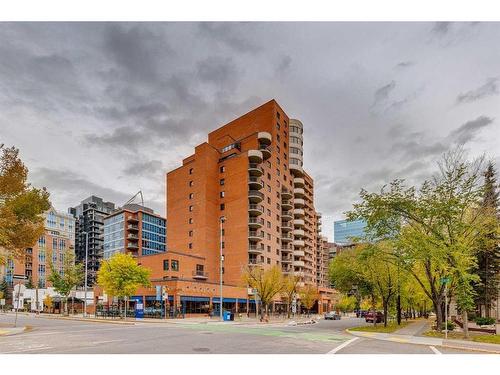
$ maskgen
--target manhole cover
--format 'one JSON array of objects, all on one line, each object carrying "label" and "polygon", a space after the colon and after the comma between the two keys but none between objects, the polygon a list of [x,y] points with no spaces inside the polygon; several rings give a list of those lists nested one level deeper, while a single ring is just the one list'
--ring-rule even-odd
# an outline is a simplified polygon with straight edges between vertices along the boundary
[{"label": "manhole cover", "polygon": [[193,348],[193,351],[198,352],[209,352],[210,350],[209,348],[205,348],[201,347],[203,348]]}]

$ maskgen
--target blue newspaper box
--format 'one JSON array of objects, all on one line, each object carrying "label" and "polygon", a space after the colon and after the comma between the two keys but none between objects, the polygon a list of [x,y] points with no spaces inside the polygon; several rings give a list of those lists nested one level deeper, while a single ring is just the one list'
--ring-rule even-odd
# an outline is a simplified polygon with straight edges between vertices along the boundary
[{"label": "blue newspaper box", "polygon": [[223,314],[223,321],[230,321],[231,319],[231,312],[229,311],[224,311]]}]

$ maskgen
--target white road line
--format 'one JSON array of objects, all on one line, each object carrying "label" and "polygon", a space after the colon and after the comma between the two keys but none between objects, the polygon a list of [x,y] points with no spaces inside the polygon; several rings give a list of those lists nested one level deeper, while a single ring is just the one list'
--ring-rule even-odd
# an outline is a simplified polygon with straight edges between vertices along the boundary
[{"label": "white road line", "polygon": [[443,354],[433,346],[429,346],[429,348],[435,353],[433,354],[439,355]]},{"label": "white road line", "polygon": [[338,352],[340,350],[351,344],[353,342],[359,339],[359,337],[355,337],[355,338],[349,340],[343,343],[327,353],[328,354],[334,354]]}]

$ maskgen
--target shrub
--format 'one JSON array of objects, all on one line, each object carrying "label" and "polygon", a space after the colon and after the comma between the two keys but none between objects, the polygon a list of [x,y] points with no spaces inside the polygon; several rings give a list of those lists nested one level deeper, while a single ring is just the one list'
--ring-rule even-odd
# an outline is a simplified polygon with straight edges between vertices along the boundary
[{"label": "shrub", "polygon": [[495,319],[494,318],[478,317],[475,320],[476,324],[480,326],[489,325],[491,325],[495,323]]},{"label": "shrub", "polygon": [[[455,324],[453,322],[449,321],[447,323],[447,327],[448,331],[453,331],[455,328]],[[446,329],[445,328],[445,323],[443,323],[442,326],[442,330]]]}]

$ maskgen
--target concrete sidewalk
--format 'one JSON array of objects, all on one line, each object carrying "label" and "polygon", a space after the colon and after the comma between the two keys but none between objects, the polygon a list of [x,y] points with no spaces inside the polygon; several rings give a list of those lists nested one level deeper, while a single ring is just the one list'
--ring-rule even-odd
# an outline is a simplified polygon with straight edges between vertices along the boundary
[{"label": "concrete sidewalk", "polygon": [[394,334],[403,335],[416,336],[421,334],[427,330],[430,326],[431,324],[429,321],[425,320],[418,320],[418,321],[410,323],[406,326],[394,332]]},{"label": "concrete sidewalk", "polygon": [[395,342],[401,343],[434,346],[440,346],[449,348],[462,349],[474,351],[479,351],[500,354],[500,345],[461,340],[446,340],[439,338],[437,338],[407,335],[396,333],[383,333],[371,332],[353,331],[347,330],[347,332],[354,336],[362,337],[372,339]]},{"label": "concrete sidewalk", "polygon": [[27,330],[27,327],[0,327],[0,337],[5,336],[9,336],[21,333]]}]

